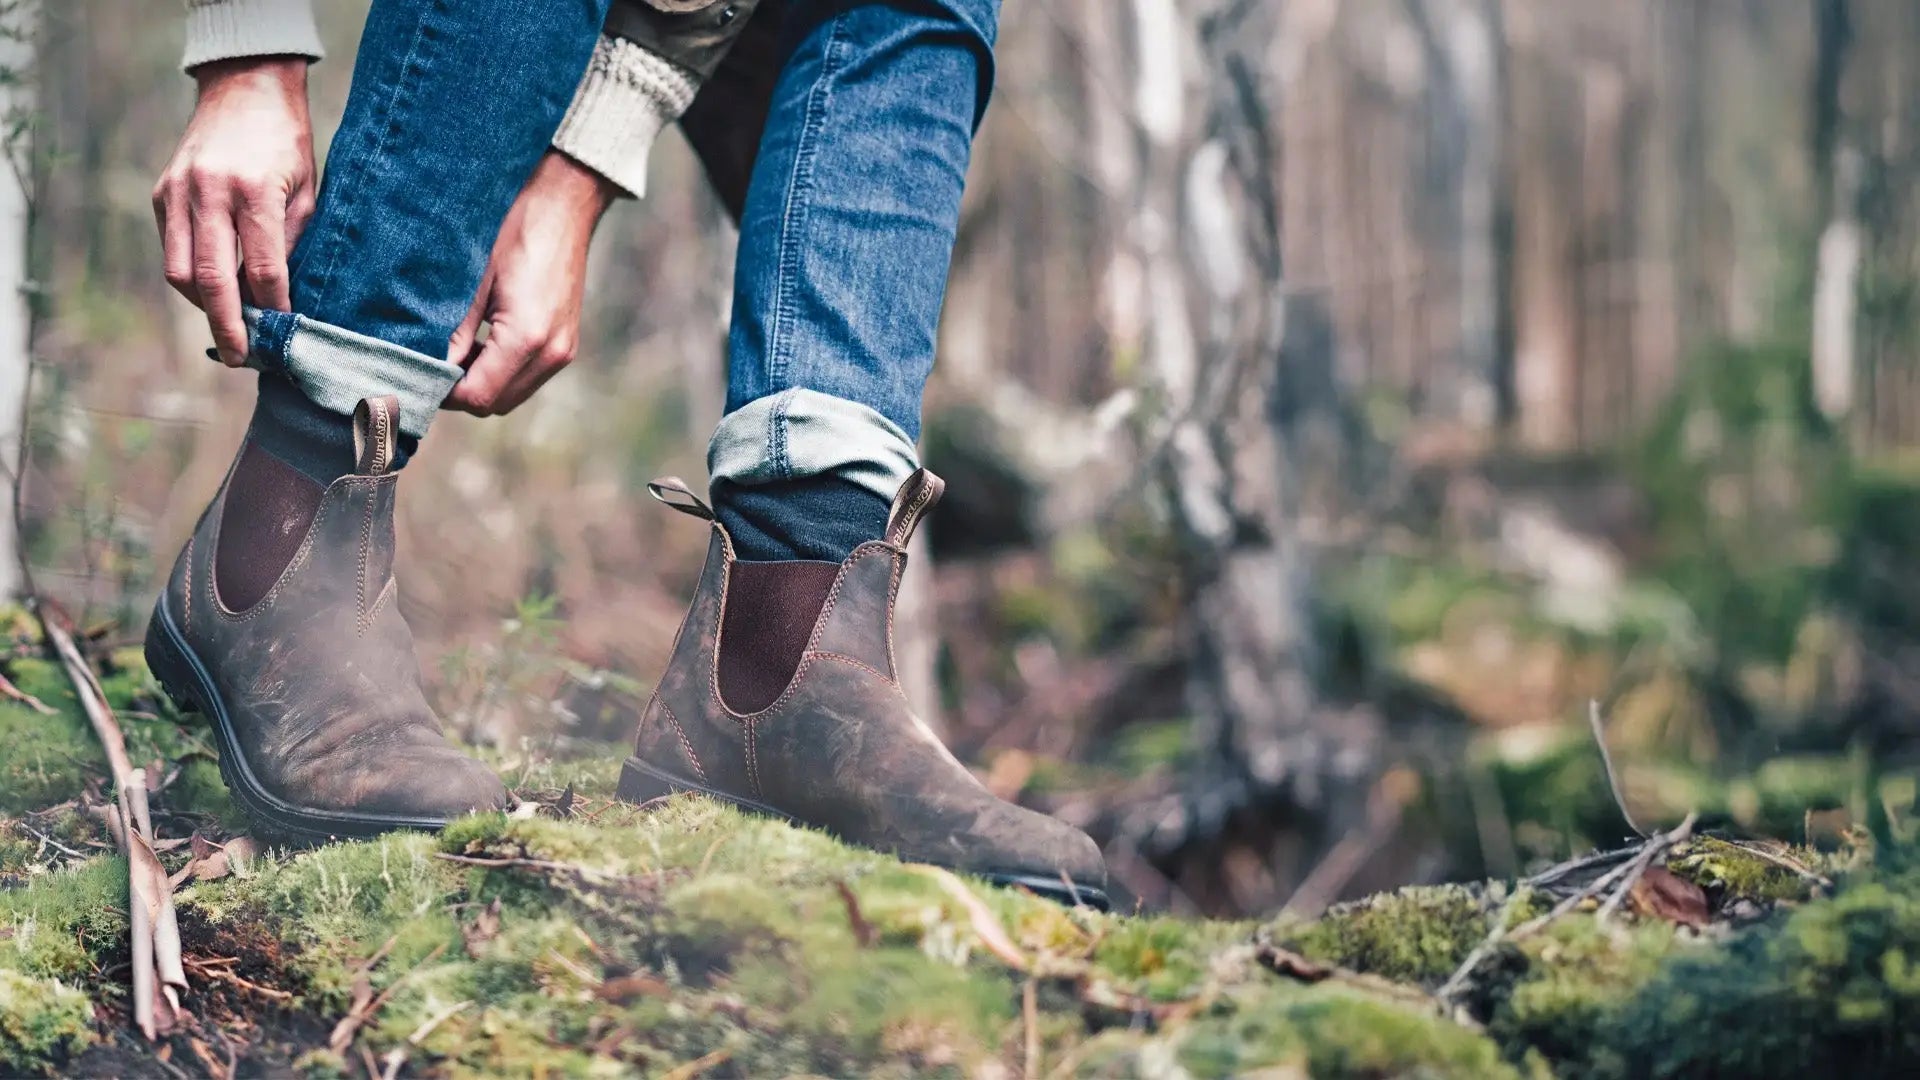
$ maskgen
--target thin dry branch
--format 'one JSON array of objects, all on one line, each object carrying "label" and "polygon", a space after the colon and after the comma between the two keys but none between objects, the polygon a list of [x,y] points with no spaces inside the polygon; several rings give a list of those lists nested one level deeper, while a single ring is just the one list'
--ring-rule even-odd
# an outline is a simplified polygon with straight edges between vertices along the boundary
[{"label": "thin dry branch", "polygon": [[1675,844],[1691,836],[1698,812],[1690,812],[1682,822],[1672,830],[1649,840],[1629,866],[1627,874],[1597,912],[1597,919],[1604,923],[1618,909],[1638,881],[1644,876],[1655,859],[1660,857]]},{"label": "thin dry branch", "polygon": [[1772,851],[1761,844],[1737,839],[1730,839],[1723,841],[1746,852],[1796,874],[1824,892],[1830,892],[1835,885],[1832,879],[1810,869],[1800,862],[1785,855]]},{"label": "thin dry branch", "polygon": [[1635,833],[1643,838],[1651,835],[1649,831],[1636,822],[1625,798],[1620,780],[1606,740],[1600,705],[1597,699],[1590,699],[1589,717],[1592,733],[1601,758],[1611,794],[1624,820]]},{"label": "thin dry branch", "polygon": [[0,696],[25,705],[42,715],[55,715],[58,711],[46,705],[36,697],[21,690],[12,682],[0,674]]},{"label": "thin dry branch", "polygon": [[1442,1001],[1451,1005],[1468,986],[1475,971],[1496,946],[1530,936],[1587,900],[1617,888],[1613,898],[1621,897],[1660,854],[1691,834],[1697,815],[1691,813],[1671,831],[1657,834],[1644,841],[1633,857],[1616,865],[1578,890],[1568,895],[1547,912],[1508,932],[1504,924],[1527,889],[1519,886],[1496,916],[1487,936],[1477,945],[1435,994]]},{"label": "thin dry branch", "polygon": [[114,777],[118,805],[111,809],[110,830],[129,863],[129,922],[134,1020],[150,1042],[172,1027],[179,1008],[179,993],[188,986],[169,878],[156,852],[144,770],[134,769],[125,748],[125,739],[98,680],[68,632],[47,615],[45,604],[34,605],[44,636],[54,650],[105,753]]}]

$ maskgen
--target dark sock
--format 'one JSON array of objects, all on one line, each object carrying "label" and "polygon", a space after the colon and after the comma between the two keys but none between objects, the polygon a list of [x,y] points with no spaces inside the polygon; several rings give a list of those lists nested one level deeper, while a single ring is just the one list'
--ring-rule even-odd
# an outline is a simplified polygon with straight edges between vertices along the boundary
[{"label": "dark sock", "polygon": [[230,610],[246,611],[263,598],[296,554],[324,496],[324,485],[294,468],[250,437],[245,443],[228,483],[214,560],[214,581],[221,600]]},{"label": "dark sock", "polygon": [[840,569],[837,561],[735,562],[730,569],[721,633],[717,675],[719,693],[725,705],[739,713],[753,713],[769,707],[780,696],[797,669],[816,622]]},{"label": "dark sock", "polygon": [[[265,373],[260,376],[258,395],[248,439],[266,448],[273,456],[323,486],[354,470],[353,418],[329,411],[312,402],[291,380],[282,375]],[[417,447],[418,439],[403,435],[399,440],[392,469],[401,468]]]},{"label": "dark sock", "polygon": [[860,544],[882,537],[890,510],[890,502],[839,476],[825,475],[751,486],[722,481],[713,488],[717,516],[729,533],[738,559],[757,561],[812,560],[840,563]]}]

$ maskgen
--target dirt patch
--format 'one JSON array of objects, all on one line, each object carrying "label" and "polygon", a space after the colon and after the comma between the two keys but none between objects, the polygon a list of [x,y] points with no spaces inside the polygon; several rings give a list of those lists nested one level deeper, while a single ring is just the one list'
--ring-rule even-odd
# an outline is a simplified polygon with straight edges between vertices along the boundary
[{"label": "dirt patch", "polygon": [[[70,1063],[64,1071],[79,1078],[147,1075],[226,1077],[283,1076],[293,1072],[293,1062],[308,1051],[325,1046],[332,1022],[298,1007],[305,980],[288,964],[290,949],[274,935],[265,919],[236,919],[214,925],[190,907],[179,910],[184,957],[191,985],[182,1002],[185,1015],[174,1032],[157,1044],[148,1044],[133,1027],[123,996],[97,1006],[102,1040]],[[124,979],[124,955],[102,973],[102,985]]]}]

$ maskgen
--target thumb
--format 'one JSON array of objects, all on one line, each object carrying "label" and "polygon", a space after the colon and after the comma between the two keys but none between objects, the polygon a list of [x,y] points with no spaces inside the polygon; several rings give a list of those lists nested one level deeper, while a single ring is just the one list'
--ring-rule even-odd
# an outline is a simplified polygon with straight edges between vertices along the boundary
[{"label": "thumb", "polygon": [[454,331],[450,339],[447,362],[464,368],[468,367],[476,357],[479,347],[477,340],[479,328],[485,320],[490,307],[494,280],[494,270],[490,264],[480,283],[468,312]]}]

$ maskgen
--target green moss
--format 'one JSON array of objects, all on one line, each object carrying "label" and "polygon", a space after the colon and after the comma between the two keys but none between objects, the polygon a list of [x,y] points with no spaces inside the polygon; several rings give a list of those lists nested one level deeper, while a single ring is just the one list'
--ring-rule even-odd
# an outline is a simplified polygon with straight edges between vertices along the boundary
[{"label": "green moss", "polygon": [[[10,676],[19,688],[57,711],[45,716],[18,702],[0,702],[0,743],[9,751],[0,757],[0,813],[17,813],[46,807],[81,796],[90,778],[105,782],[110,776],[104,752],[77,702],[64,670],[53,660],[30,656],[9,659]],[[207,733],[196,719],[180,717],[156,690],[137,650],[121,650],[112,656],[114,666],[101,681],[125,736],[129,758],[137,765],[158,761],[180,764],[181,774],[155,801],[176,810],[215,815],[230,825],[245,827],[219,778],[217,760]]]},{"label": "green moss", "polygon": [[[246,954],[253,976],[296,995],[293,1010],[326,1019],[343,1013],[362,970],[387,1000],[359,1039],[378,1056],[438,1018],[407,1067],[436,1074],[585,1076],[663,1072],[720,1051],[735,1075],[975,1075],[1018,1062],[1026,1050],[1025,988],[1037,996],[1032,1034],[1049,1073],[1229,1075],[1271,1069],[1316,1076],[1668,1075],[1754,1062],[1748,1050],[1784,1028],[1870,1073],[1916,1061],[1899,1019],[1920,1007],[1920,880],[1876,870],[1831,898],[1808,898],[1725,842],[1698,839],[1676,853],[1675,869],[1715,891],[1803,902],[1802,909],[1722,945],[1656,922],[1571,915],[1490,959],[1469,1004],[1484,1027],[1459,1023],[1413,989],[1338,977],[1309,985],[1257,964],[1255,944],[1270,941],[1382,979],[1431,986],[1452,972],[1505,906],[1502,886],[1412,888],[1336,908],[1319,920],[1253,924],[1179,918],[1102,916],[963,881],[978,903],[963,903],[935,873],[705,799],[682,797],[652,808],[596,807],[592,819],[471,815],[436,836],[408,834],[262,855],[248,875],[193,885],[177,895],[187,920],[270,937]],[[99,858],[32,871],[0,892],[0,989],[31,1000],[0,1023],[1,1071],[58,1070],[88,1037],[87,1001],[123,992],[117,979],[101,977],[125,942],[125,866],[118,858]],[[312,1047],[302,1066],[321,1076],[358,1070]],[[1021,955],[1017,965],[985,943],[994,922]],[[35,828],[87,829],[85,819],[43,815]],[[0,827],[0,857],[22,859],[17,832]]]},{"label": "green moss", "polygon": [[[1271,1069],[1278,1075],[1309,1075],[1317,1078],[1405,1076],[1494,1078],[1516,1076],[1493,1041],[1430,1011],[1382,1000],[1345,987],[1270,985],[1229,997],[1177,1033],[1179,1064],[1195,1076],[1233,1076]],[[1135,1055],[1134,1066],[1143,1072],[1156,1058],[1148,1049]]]},{"label": "green moss", "polygon": [[127,871],[125,861],[116,857],[99,857],[73,868],[32,877],[24,887],[0,890],[0,967],[35,976],[77,980],[91,977],[100,967],[100,959],[113,950],[126,934]]},{"label": "green moss", "polygon": [[91,1030],[92,1005],[84,993],[55,979],[37,979],[0,967],[0,1073],[52,1072],[59,1063],[84,1048],[93,1038]]},{"label": "green moss", "polygon": [[1732,843],[1711,837],[1699,837],[1685,843],[1668,858],[1668,869],[1717,896],[1744,899],[1762,903],[1799,902],[1810,897],[1812,885],[1803,875]]},{"label": "green moss", "polygon": [[1642,990],[1674,947],[1674,930],[1660,922],[1603,928],[1587,917],[1560,920],[1518,946],[1521,972],[1509,985],[1495,988],[1488,1031],[1517,1058],[1528,1051],[1553,1059],[1562,1075],[1614,1075],[1621,1062],[1607,1032],[1621,1008]]},{"label": "green moss", "polygon": [[1414,887],[1334,908],[1317,921],[1303,925],[1282,923],[1274,928],[1274,940],[1309,957],[1385,978],[1431,984],[1446,979],[1488,933],[1493,915],[1501,905],[1502,896],[1488,898],[1461,886]]},{"label": "green moss", "polygon": [[1230,944],[1250,939],[1249,928],[1230,924],[1208,924],[1166,917],[1131,919],[1111,927],[1099,944],[1094,960],[1102,973],[1123,989],[1159,1001],[1179,1000],[1196,994],[1208,974],[1213,957]]},{"label": "green moss", "polygon": [[1703,950],[1667,966],[1612,1018],[1602,1036],[1619,1048],[1627,1076],[1671,1077],[1713,1074],[1758,1077],[1802,1077],[1810,1075],[1911,1075],[1920,1064],[1920,971],[1920,881],[1896,878],[1857,883],[1834,898],[1799,908],[1771,933],[1747,933],[1725,950]]}]

